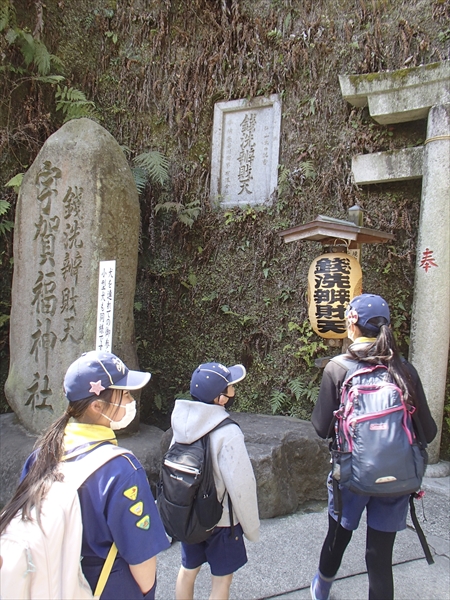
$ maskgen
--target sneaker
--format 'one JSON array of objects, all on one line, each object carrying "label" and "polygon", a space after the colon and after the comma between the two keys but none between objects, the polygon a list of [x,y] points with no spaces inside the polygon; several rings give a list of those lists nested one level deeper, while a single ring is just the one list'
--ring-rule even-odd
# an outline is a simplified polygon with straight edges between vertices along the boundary
[{"label": "sneaker", "polygon": [[331,588],[334,578],[330,580],[326,580],[318,571],[311,582],[310,591],[312,600],[329,600],[329,596]]}]

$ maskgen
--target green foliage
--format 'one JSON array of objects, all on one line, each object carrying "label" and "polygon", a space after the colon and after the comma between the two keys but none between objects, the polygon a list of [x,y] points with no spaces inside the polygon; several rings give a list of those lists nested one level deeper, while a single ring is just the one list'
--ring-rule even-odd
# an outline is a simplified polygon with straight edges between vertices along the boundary
[{"label": "green foliage", "polygon": [[185,206],[183,203],[170,201],[156,204],[155,209],[156,214],[161,210],[175,213],[178,221],[191,228],[201,212],[201,208],[199,199],[196,199],[191,202],[188,202]]},{"label": "green foliage", "polygon": [[450,41],[450,28],[447,29],[438,33],[438,37],[439,41],[444,43],[445,42]]},{"label": "green foliage", "polygon": [[313,404],[316,403],[320,386],[316,383],[318,372],[310,379],[306,381],[304,377],[299,377],[291,381],[288,385],[291,391],[294,395],[297,402],[299,402],[303,399]]},{"label": "green foliage", "polygon": [[15,16],[14,7],[6,0],[1,0],[0,5],[0,33],[11,23],[15,22]]},{"label": "green foliage", "polygon": [[236,312],[232,311],[228,305],[222,305],[221,310],[224,314],[232,316],[236,318],[240,325],[244,327],[253,323],[256,321],[256,317],[251,315],[245,315],[247,314],[242,315]]},{"label": "green foliage", "polygon": [[131,169],[134,178],[135,184],[139,194],[142,194],[145,190],[149,177],[147,172],[143,168],[135,167]]},{"label": "green foliage", "polygon": [[304,419],[309,419],[312,406],[316,403],[320,387],[317,381],[319,370],[307,377],[309,373],[298,377],[289,382],[286,387],[290,393],[285,392],[279,389],[272,390],[270,397],[270,406],[273,414],[279,414],[298,417]]},{"label": "green foliage", "polygon": [[140,177],[147,175],[147,179],[153,184],[157,184],[163,187],[168,182],[169,176],[169,161],[163,154],[155,150],[139,154],[139,155],[134,158],[133,162],[136,167],[140,169],[139,174]]},{"label": "green foliage", "polygon": [[314,361],[323,351],[328,351],[328,347],[319,336],[315,334],[308,320],[306,320],[300,324],[293,322],[288,322],[288,330],[298,332],[298,334],[295,347],[291,344],[284,346],[283,351],[290,351],[294,357],[302,360],[310,367],[314,366]]},{"label": "green foliage", "polygon": [[88,100],[83,92],[75,88],[57,85],[55,95],[56,103],[56,111],[61,110],[64,115],[64,122],[74,119],[84,117],[93,118],[97,117],[97,113],[94,102]]},{"label": "green foliage", "polygon": [[312,160],[308,159],[308,160],[299,161],[296,168],[290,169],[284,165],[280,166],[278,185],[279,195],[282,196],[290,190],[300,190],[306,182],[315,180],[317,176],[316,169]]},{"label": "green foliage", "polygon": [[[5,187],[11,187],[13,188],[15,193],[19,194],[20,187],[22,184],[24,173],[18,173],[5,184]],[[2,214],[1,211],[0,214]]]},{"label": "green foliage", "polygon": [[[41,40],[36,38],[27,30],[15,26],[9,28],[4,36],[9,45],[15,45],[19,50],[23,58],[26,67],[34,66],[39,76],[44,76],[48,74],[53,66],[60,67],[61,63],[57,57],[49,53],[47,48]],[[4,11],[0,11],[0,32],[8,28],[11,13]]]},{"label": "green foliage", "polygon": [[[154,187],[164,188],[160,198],[163,199],[168,195],[164,189],[167,185],[169,181],[169,160],[160,152],[155,150],[139,154],[134,158],[132,171],[138,191],[141,195],[144,191],[148,182]],[[155,214],[161,212],[171,213],[176,216],[177,221],[191,228],[201,212],[200,200],[198,198],[192,201],[184,203],[169,200],[156,203],[154,208]]]},{"label": "green foliage", "polygon": [[1,328],[9,321],[10,317],[10,315],[8,314],[1,314],[0,312],[0,328]]},{"label": "green foliage", "polygon": [[392,331],[398,347],[401,352],[407,354],[410,342],[410,337],[409,332],[411,317],[411,310],[412,294],[410,289],[399,289],[397,288],[389,298],[389,303],[391,319]]},{"label": "green foliage", "polygon": [[270,398],[270,404],[273,414],[281,414],[283,407],[288,403],[288,398],[287,394],[279,390],[276,389],[271,392]]},{"label": "green foliage", "polygon": [[[0,235],[4,235],[7,232],[11,231],[15,224],[11,221],[5,220],[0,220]],[[0,199],[0,217],[6,214],[10,208],[10,204],[8,201]]]},{"label": "green foliage", "polygon": [[[414,3],[376,2],[347,2],[295,3],[278,0],[233,3],[233,11],[223,12],[224,2],[187,2],[180,11],[170,2],[150,2],[143,12],[138,3],[129,3],[128,10],[118,10],[118,2],[91,3],[83,1],[44,4],[0,1],[1,111],[0,131],[2,182],[26,168],[66,115],[61,107],[56,113],[53,93],[57,86],[83,90],[88,100],[94,97],[103,124],[119,142],[137,148],[163,148],[169,162],[151,178],[145,164],[131,163],[141,197],[142,233],[135,316],[140,365],[153,373],[152,385],[143,390],[142,419],[152,422],[170,413],[177,391],[186,389],[193,367],[209,359],[245,363],[249,376],[238,386],[238,409],[271,413],[270,392],[278,389],[278,413],[309,416],[317,384],[314,358],[330,351],[312,332],[300,329],[307,317],[306,284],[308,264],[320,251],[318,242],[283,243],[276,232],[310,221],[319,213],[345,219],[348,207],[357,202],[365,209],[366,226],[396,234],[392,245],[363,246],[365,290],[381,293],[394,305],[393,316],[402,346],[408,342],[411,298],[395,294],[412,288],[420,198],[418,184],[403,182],[358,188],[351,179],[351,156],[418,145],[426,139],[426,121],[385,126],[373,123],[367,108],[350,107],[336,90],[337,73],[374,73],[403,68],[406,56],[411,66],[437,61],[447,54],[448,2],[421,3],[420,16]],[[210,211],[209,193],[211,128],[215,102],[276,94],[283,98],[283,126],[277,194],[262,206]],[[12,255],[11,233],[0,236],[3,282],[8,280]],[[7,365],[7,323],[0,334],[0,358]],[[0,295],[9,301],[9,287],[4,283]],[[87,99],[66,97],[74,105]],[[43,7],[43,19],[35,9]],[[58,58],[49,53],[57,47]]]},{"label": "green foliage", "polygon": [[227,210],[223,213],[223,217],[227,226],[237,223],[241,223],[250,220],[254,220],[257,218],[257,214],[263,210],[263,207],[255,207],[249,206],[244,208],[237,207]]}]

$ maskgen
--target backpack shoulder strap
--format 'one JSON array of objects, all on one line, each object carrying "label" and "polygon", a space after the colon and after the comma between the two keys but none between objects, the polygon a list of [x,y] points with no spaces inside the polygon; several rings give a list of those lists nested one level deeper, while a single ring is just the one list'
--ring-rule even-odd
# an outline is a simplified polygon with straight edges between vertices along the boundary
[{"label": "backpack shoulder strap", "polygon": [[357,361],[347,354],[342,354],[331,358],[330,361],[335,363],[346,369],[346,371],[348,371],[353,368],[358,364],[358,361]]},{"label": "backpack shoulder strap", "polygon": [[375,364],[366,362],[362,360],[359,361],[345,354],[331,358],[330,360],[343,367],[347,370],[342,386],[343,389],[348,384],[349,380],[355,376],[373,372],[377,369],[382,369],[387,370],[387,367],[383,364]]},{"label": "backpack shoulder strap", "polygon": [[60,470],[64,476],[66,482],[77,489],[97,470],[106,463],[118,456],[126,454],[133,454],[128,450],[109,443],[100,446],[94,449],[81,459],[67,462],[63,460],[60,465]]},{"label": "backpack shoulder strap", "polygon": [[[78,489],[88,478],[91,475],[102,466],[111,460],[119,456],[133,453],[123,448],[108,443],[98,447],[93,450],[86,456],[79,460],[68,462],[62,462],[60,466],[60,471],[64,474],[65,480],[64,482]],[[94,593],[94,598],[99,599],[105,587],[111,572],[118,550],[114,541],[103,565]]]},{"label": "backpack shoulder strap", "polygon": [[238,426],[240,428],[239,424],[235,421],[229,417],[226,417],[226,418],[213,428],[209,431],[207,435],[213,431],[214,431],[226,425],[230,424],[234,424]]},{"label": "backpack shoulder strap", "polygon": [[[239,424],[235,421],[229,417],[227,417],[212,429],[210,431],[206,436],[206,442],[205,451],[207,455],[207,460],[205,461],[209,468],[211,468],[211,462],[209,444],[209,433],[229,424],[235,424],[240,428]],[[228,493],[228,507],[230,522],[230,537],[234,537],[234,526],[233,507],[231,498]],[[225,489],[224,497],[227,491]],[[224,496],[222,500],[223,503]]]}]

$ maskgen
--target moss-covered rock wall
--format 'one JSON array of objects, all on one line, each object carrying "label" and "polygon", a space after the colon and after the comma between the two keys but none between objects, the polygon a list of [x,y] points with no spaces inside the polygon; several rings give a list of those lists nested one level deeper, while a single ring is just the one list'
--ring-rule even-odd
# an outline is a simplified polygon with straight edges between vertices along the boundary
[{"label": "moss-covered rock wall", "polygon": [[[163,184],[150,180],[141,195],[142,230],[135,317],[140,365],[153,373],[152,383],[142,396],[142,418],[166,426],[174,398],[188,390],[190,374],[199,362],[215,359],[228,363],[241,362],[248,368],[248,377],[237,389],[237,409],[309,417],[321,375],[313,359],[337,352],[312,333],[307,321],[306,277],[310,261],[322,250],[314,241],[284,244],[278,232],[313,219],[318,213],[346,219],[348,208],[357,202],[365,209],[365,225],[396,234],[394,243],[363,248],[364,290],[383,294],[391,304],[401,350],[407,351],[421,182],[357,188],[351,180],[351,156],[357,154],[419,145],[425,140],[425,121],[393,126],[376,125],[365,109],[354,109],[342,99],[337,74],[360,74],[410,67],[448,59],[450,7],[448,1],[356,0],[283,1],[279,0],[84,0],[33,2],[2,0],[15,10],[15,24],[38,37],[56,58],[51,71],[65,76],[63,85],[82,91],[95,105],[96,117],[119,141],[130,160],[149,149],[161,152],[169,161],[169,179]],[[214,102],[279,93],[283,104],[278,194],[266,206],[213,211],[208,200],[212,124]],[[18,79],[37,73],[39,62],[25,63],[19,46],[6,38],[7,27],[1,33],[1,49],[15,71],[2,72],[4,95],[0,109],[2,157],[0,163],[2,183],[27,167],[48,135],[62,123],[62,111],[55,101],[56,84]],[[11,241],[6,233],[1,237],[4,282],[10,274]],[[2,188],[2,198],[11,202],[13,215],[14,196],[9,188]],[[7,292],[2,292],[2,311],[6,311]],[[3,357],[7,359],[7,345],[4,341]]]}]

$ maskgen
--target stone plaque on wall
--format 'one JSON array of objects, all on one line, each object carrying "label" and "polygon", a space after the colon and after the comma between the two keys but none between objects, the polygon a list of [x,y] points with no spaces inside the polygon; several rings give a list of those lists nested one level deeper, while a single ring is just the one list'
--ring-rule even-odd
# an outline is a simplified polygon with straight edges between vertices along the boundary
[{"label": "stone plaque on wall", "polygon": [[243,99],[215,104],[213,129],[210,196],[213,206],[231,207],[262,204],[270,198],[277,186],[278,163],[281,119],[281,102],[278,95],[272,95],[268,98],[262,97],[249,100]]},{"label": "stone plaque on wall", "polygon": [[99,267],[99,261],[116,260],[115,305],[111,352],[119,355],[131,369],[137,366],[135,346],[133,309],[137,263],[140,214],[137,190],[130,169],[118,142],[102,127],[90,119],[77,119],[68,122],[47,140],[23,180],[17,204],[14,234],[14,268],[10,330],[10,368],[5,390],[8,402],[26,429],[39,433],[64,412],[67,404],[63,391],[63,377],[68,366],[84,352],[95,349]]}]

